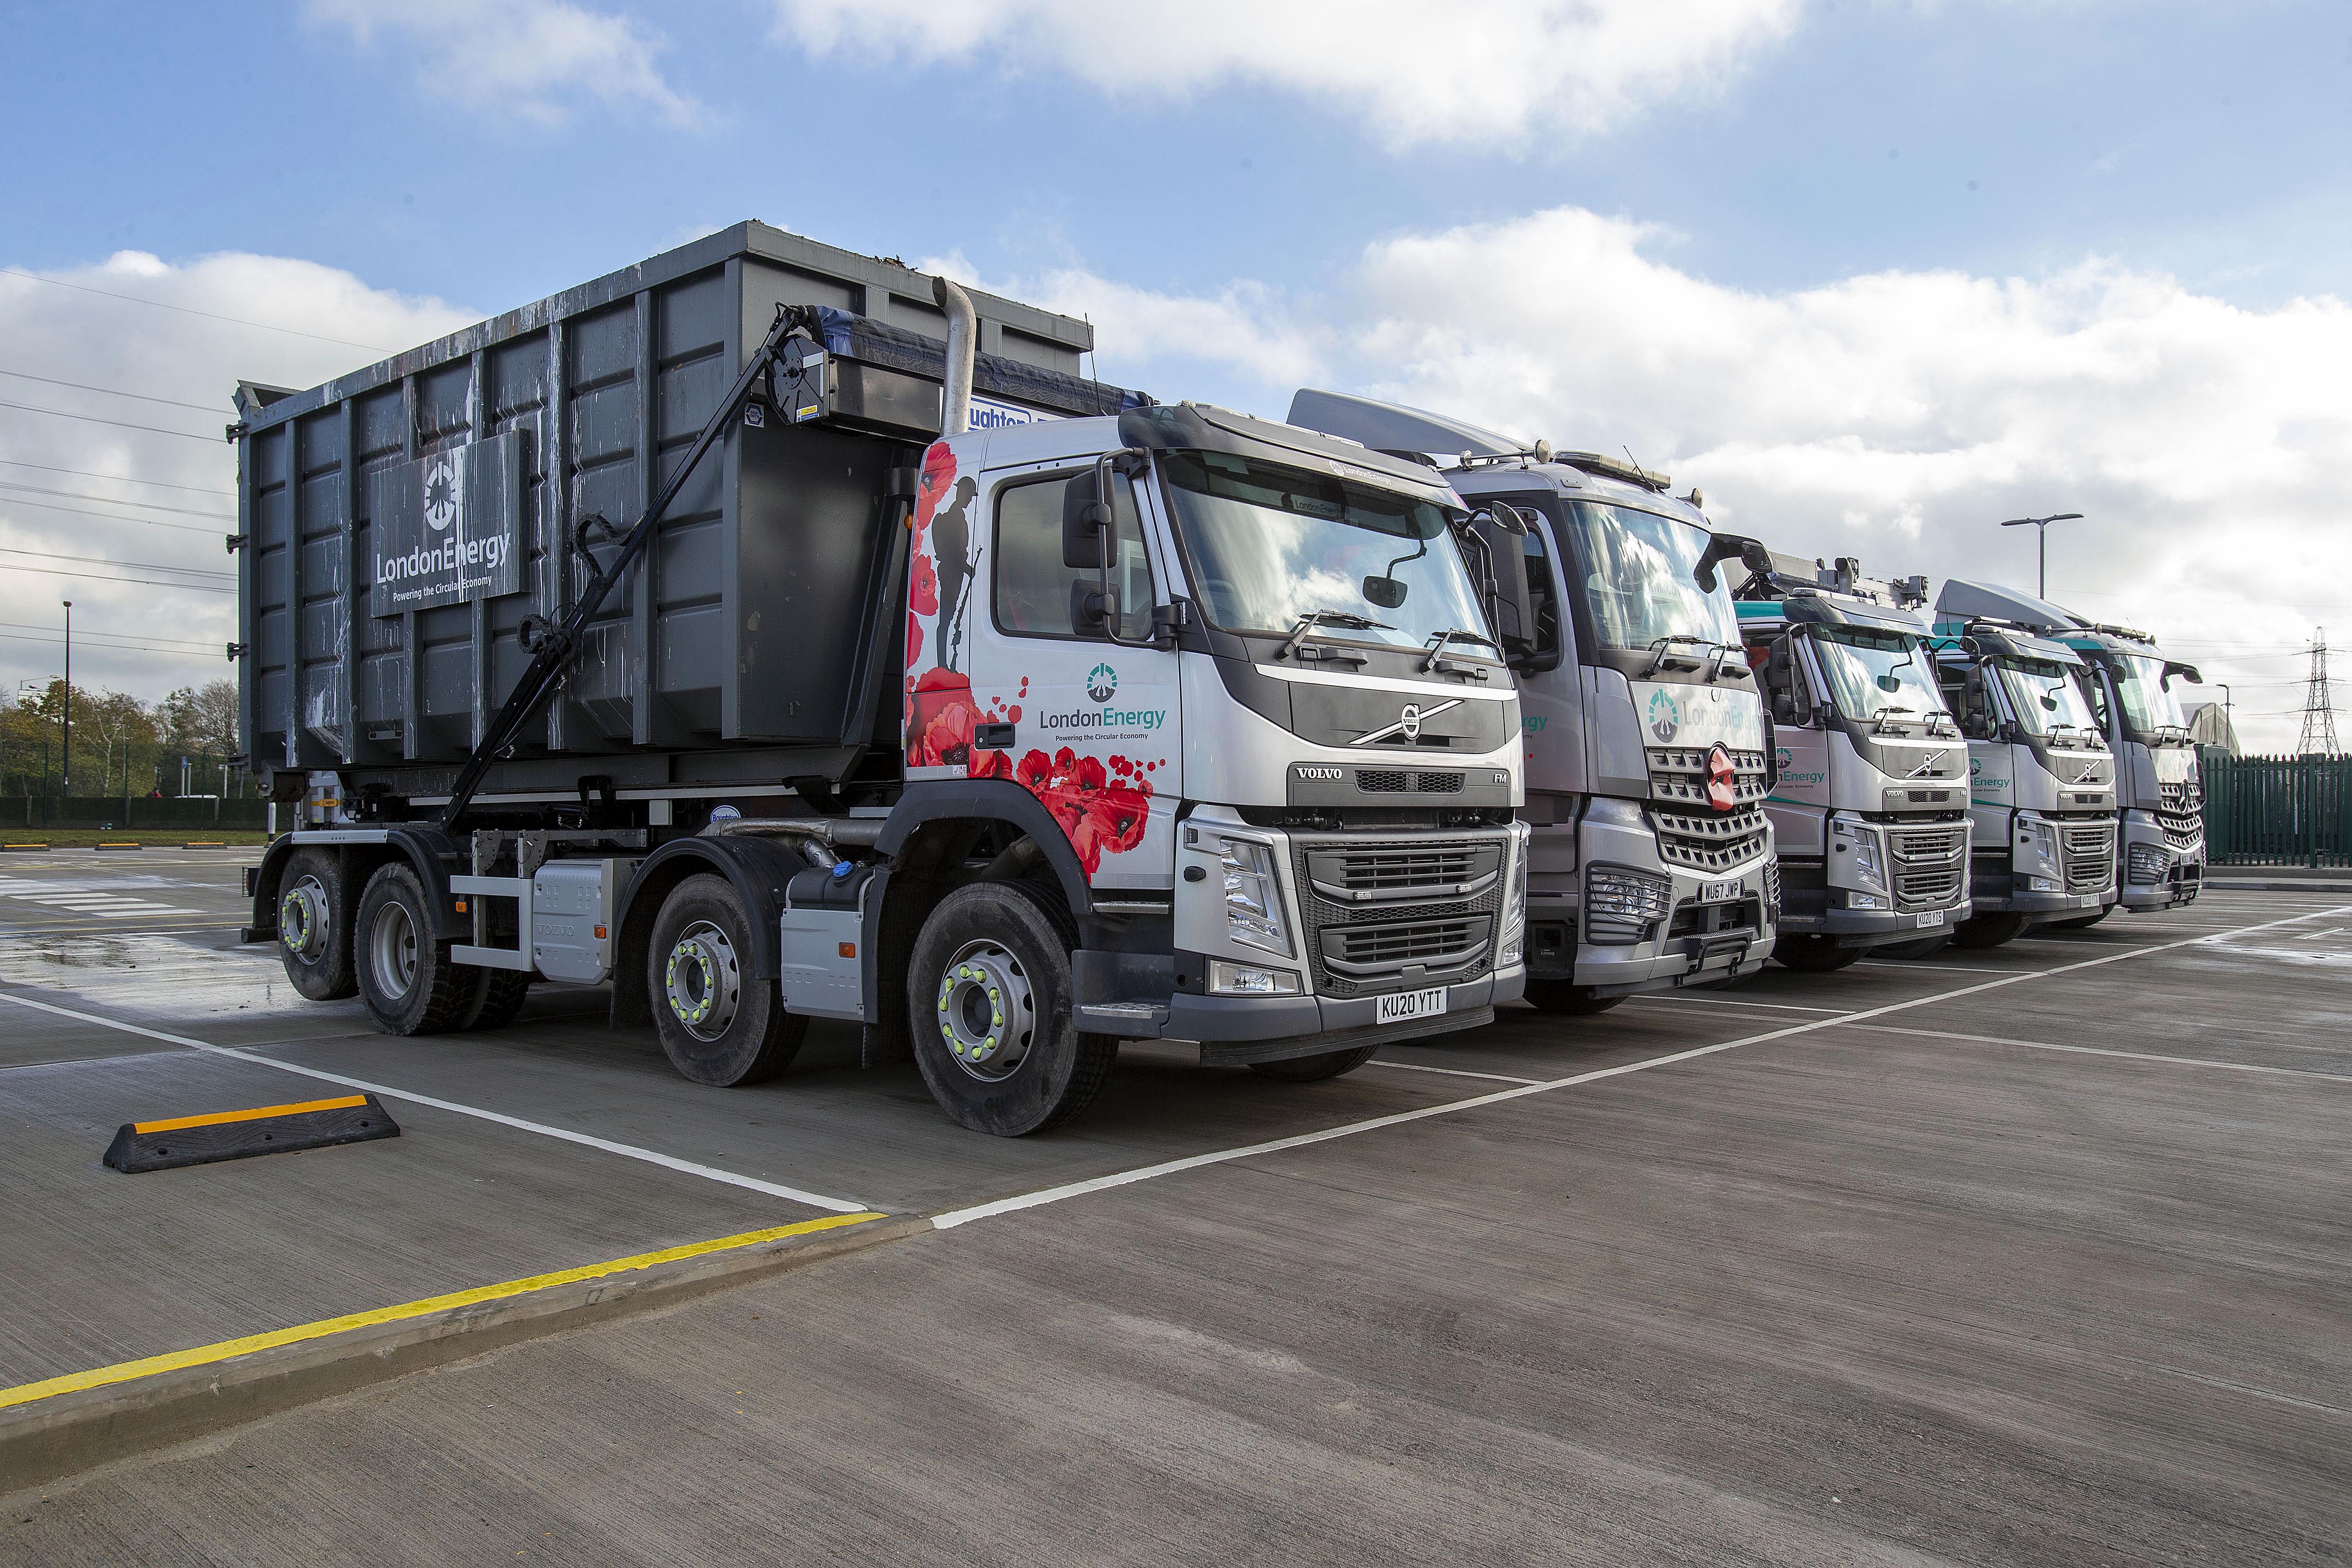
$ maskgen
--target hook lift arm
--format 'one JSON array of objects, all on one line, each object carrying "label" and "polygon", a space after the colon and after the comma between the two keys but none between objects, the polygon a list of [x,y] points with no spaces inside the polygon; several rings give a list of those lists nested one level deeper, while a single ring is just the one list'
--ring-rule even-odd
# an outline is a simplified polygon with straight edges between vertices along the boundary
[{"label": "hook lift arm", "polygon": [[[612,558],[597,569],[569,613],[558,623],[528,616],[522,627],[525,648],[533,657],[466,763],[436,822],[441,831],[453,835],[491,765],[511,748],[529,721],[541,711],[563,679],[579,650],[582,631],[600,610],[607,595],[642,555],[673,502],[700,461],[735,423],[744,404],[793,337],[815,340],[815,315],[807,306],[779,306],[775,322],[655,500],[628,531]],[[593,566],[594,557],[581,550]]]}]

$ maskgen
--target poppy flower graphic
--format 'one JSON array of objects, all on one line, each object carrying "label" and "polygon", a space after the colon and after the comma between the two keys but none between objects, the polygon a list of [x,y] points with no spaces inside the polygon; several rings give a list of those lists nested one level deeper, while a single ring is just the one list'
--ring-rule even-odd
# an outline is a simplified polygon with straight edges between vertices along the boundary
[{"label": "poppy flower graphic", "polygon": [[1141,843],[1148,823],[1151,788],[1147,781],[1112,785],[1101,759],[1079,756],[1066,746],[1050,758],[1041,750],[1029,750],[1013,771],[1014,779],[1032,793],[1062,826],[1089,879],[1098,870],[1104,855],[1130,851]]},{"label": "poppy flower graphic", "polygon": [[931,555],[919,551],[913,556],[910,566],[909,605],[914,612],[928,616],[936,614],[939,608],[937,574]]},{"label": "poppy flower graphic", "polygon": [[926,452],[919,482],[917,503],[912,521],[915,541],[919,548],[939,504],[951,488],[956,476],[957,467],[952,451],[945,442],[935,442]]}]

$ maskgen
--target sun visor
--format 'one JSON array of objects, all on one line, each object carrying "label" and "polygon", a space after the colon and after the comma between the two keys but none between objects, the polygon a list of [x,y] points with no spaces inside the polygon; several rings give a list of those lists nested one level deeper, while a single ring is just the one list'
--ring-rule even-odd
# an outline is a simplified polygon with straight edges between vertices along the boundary
[{"label": "sun visor", "polygon": [[1528,450],[1531,444],[1464,422],[1408,406],[1318,389],[1302,389],[1296,394],[1288,414],[1288,424],[1355,441],[1375,450],[1486,457],[1514,456]]},{"label": "sun visor", "polygon": [[2077,617],[2055,605],[2013,589],[1957,580],[1946,580],[1935,605],[1937,621],[1963,621],[1980,616],[2005,620],[2048,633],[2072,630],[2083,625]]}]

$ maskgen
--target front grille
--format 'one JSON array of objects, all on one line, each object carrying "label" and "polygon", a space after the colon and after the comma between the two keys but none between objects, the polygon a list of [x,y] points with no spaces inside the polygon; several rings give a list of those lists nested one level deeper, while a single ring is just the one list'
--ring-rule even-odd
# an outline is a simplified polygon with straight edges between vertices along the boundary
[{"label": "front grille", "polygon": [[1968,840],[1967,825],[1937,825],[1929,826],[1890,826],[1886,833],[1897,909],[1908,911],[1948,908],[1958,903],[1965,882],[1963,860]]},{"label": "front grille", "polygon": [[[1647,750],[1651,793],[1653,800],[1704,805],[1707,804],[1707,760],[1711,748],[1653,748]],[[1763,752],[1726,749],[1735,770],[1734,795],[1736,806],[1763,800],[1768,791]]]},{"label": "front grille", "polygon": [[1307,879],[1315,891],[1336,903],[1353,905],[1468,898],[1486,889],[1499,878],[1503,860],[1501,846],[1467,845],[1423,847],[1318,848],[1306,855]]},{"label": "front grille", "polygon": [[1293,863],[1307,941],[1307,956],[1318,994],[1341,998],[1437,983],[1459,984],[1491,968],[1493,936],[1501,918],[1507,835],[1494,834],[1378,840],[1297,834],[1293,838]]},{"label": "front grille", "polygon": [[2204,837],[2201,816],[2179,816],[2159,810],[2157,819],[2168,847],[2184,857],[2191,856],[2203,842]]},{"label": "front grille", "polygon": [[2158,815],[2183,816],[2196,816],[2201,814],[2204,802],[2200,780],[2192,779],[2176,783],[2161,783],[2158,786]]},{"label": "front grille", "polygon": [[1767,837],[1766,820],[1760,809],[1749,805],[1727,813],[1700,816],[1656,811],[1651,813],[1661,858],[1670,864],[1705,871],[1721,871],[1741,864],[1762,850]]},{"label": "front grille", "polygon": [[2099,890],[2112,883],[2115,874],[2115,826],[2111,823],[2093,825],[2067,825],[2059,829],[2068,892],[2076,894]]},{"label": "front grille", "polygon": [[1410,965],[1422,965],[1426,979],[1441,979],[1483,962],[1487,955],[1494,923],[1491,915],[1476,914],[1444,919],[1367,926],[1326,927],[1318,935],[1323,963],[1328,969],[1360,981],[1395,978]]},{"label": "front grille", "polygon": [[1464,788],[1464,774],[1457,771],[1423,771],[1358,769],[1356,776],[1359,788],[1365,793],[1457,794]]}]

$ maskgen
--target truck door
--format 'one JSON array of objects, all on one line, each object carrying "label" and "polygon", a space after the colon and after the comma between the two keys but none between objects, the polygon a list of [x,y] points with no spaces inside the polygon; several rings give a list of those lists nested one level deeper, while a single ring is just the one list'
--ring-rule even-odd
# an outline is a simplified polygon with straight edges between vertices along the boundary
[{"label": "truck door", "polygon": [[1092,605],[1103,573],[1063,563],[1064,490],[1072,479],[1093,471],[1090,465],[989,475],[984,526],[974,526],[971,600],[961,616],[974,704],[986,716],[970,769],[973,776],[1007,776],[1035,795],[1064,828],[1092,886],[1163,889],[1172,887],[1173,816],[1181,795],[1175,771],[1180,747],[1176,654],[1151,646],[1156,584],[1133,487],[1125,476],[1115,476],[1109,578],[1118,601],[1115,641]]}]

